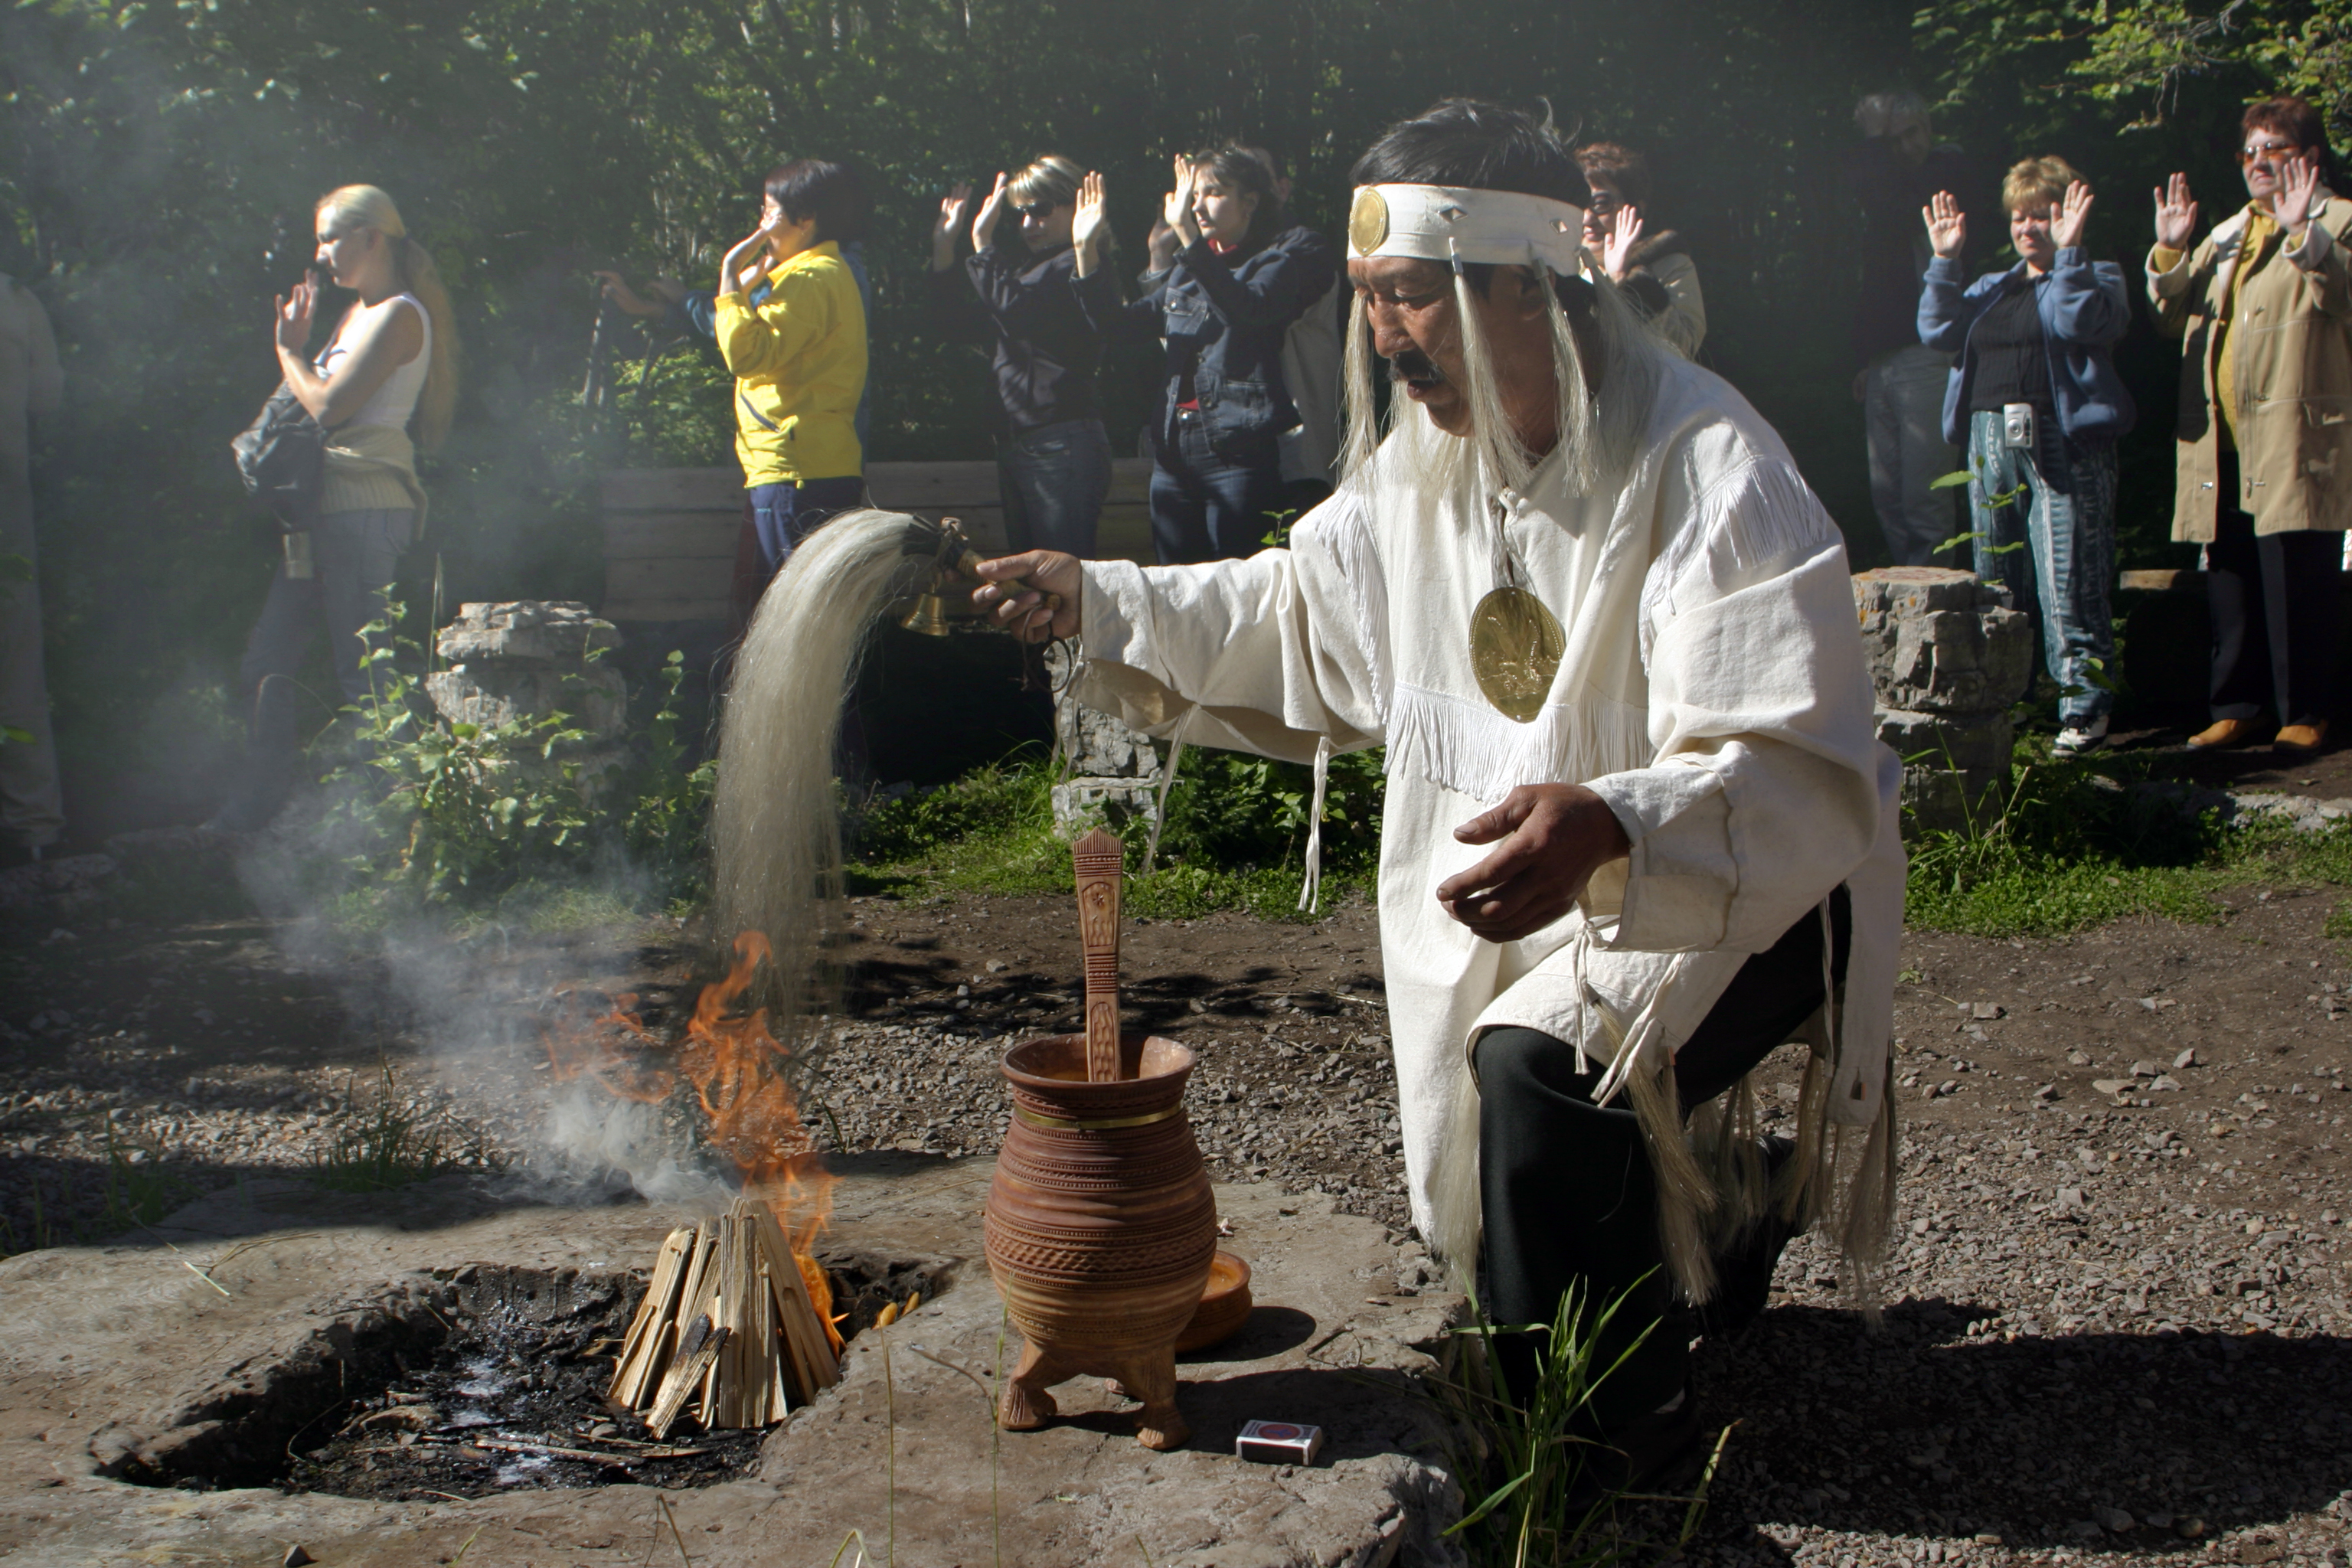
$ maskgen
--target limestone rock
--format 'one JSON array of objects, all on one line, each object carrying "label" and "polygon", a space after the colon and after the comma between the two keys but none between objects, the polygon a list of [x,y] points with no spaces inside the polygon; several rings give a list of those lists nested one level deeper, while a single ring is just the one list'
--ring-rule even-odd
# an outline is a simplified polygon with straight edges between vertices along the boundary
[{"label": "limestone rock", "polygon": [[1055,831],[1063,837],[1074,837],[1099,826],[1124,837],[1131,830],[1148,834],[1156,820],[1162,773],[1160,753],[1151,739],[1111,715],[1079,704],[1072,695],[1067,656],[1058,644],[1047,651],[1046,663],[1055,690],[1056,739],[1072,776],[1051,791]]},{"label": "limestone rock", "polygon": [[623,725],[628,695],[620,673],[589,656],[620,644],[616,627],[573,602],[520,601],[463,605],[452,624],[440,632],[436,645],[450,668],[427,676],[424,684],[438,712],[447,721],[494,728],[560,712],[598,738],[616,737]]},{"label": "limestone rock", "polygon": [[1159,756],[1150,738],[1108,714],[1085,707],[1065,696],[1056,701],[1056,728],[1072,773],[1088,777],[1156,779],[1160,772]]},{"label": "limestone rock", "polygon": [[1087,777],[1081,776],[1053,786],[1051,799],[1056,834],[1070,839],[1099,826],[1125,838],[1132,832],[1148,836],[1157,813],[1159,777]]},{"label": "limestone rock", "polygon": [[1928,567],[1891,567],[1858,574],[1853,580],[1858,614],[1874,691],[1881,705],[1891,710],[1940,713],[1982,713],[2007,709],[2025,689],[2033,655],[2029,617],[2010,606],[2007,592],[1962,571]]},{"label": "limestone rock", "polygon": [[2013,745],[2013,725],[2006,710],[1985,715],[1953,715],[1882,709],[1875,713],[1879,737],[1911,768],[1954,769],[1971,773],[2007,773]]},{"label": "limestone rock", "polygon": [[572,723],[602,738],[617,735],[623,725],[626,703],[626,685],[618,671],[595,664],[564,673],[554,669],[479,665],[456,668],[426,676],[424,684],[437,711],[446,720],[489,728],[532,720],[551,712],[564,712]]},{"label": "limestone rock", "polygon": [[596,617],[585,605],[575,602],[520,601],[462,605],[455,620],[439,633],[436,645],[442,658],[457,667],[481,661],[567,668],[577,668],[590,651],[620,646],[621,636],[612,623]]}]

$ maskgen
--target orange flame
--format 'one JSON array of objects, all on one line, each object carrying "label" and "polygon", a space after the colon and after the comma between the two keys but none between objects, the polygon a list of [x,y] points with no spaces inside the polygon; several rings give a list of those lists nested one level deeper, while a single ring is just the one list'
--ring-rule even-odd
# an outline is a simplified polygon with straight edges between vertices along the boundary
[{"label": "orange flame", "polygon": [[681,1079],[692,1086],[706,1121],[708,1142],[736,1167],[740,1190],[768,1204],[782,1227],[835,1351],[842,1349],[826,1276],[813,1256],[815,1241],[829,1226],[834,1184],[812,1134],[803,1123],[786,1072],[792,1053],[770,1032],[766,1007],[737,1010],[771,948],[763,933],[746,931],[734,942],[735,958],[725,978],[703,988],[681,1042],[667,1043],[644,1027],[634,994],[613,997],[608,1010],[582,1026],[569,1024],[542,1031],[551,1071],[560,1083],[587,1079],[617,1099],[655,1104],[670,1097]]}]

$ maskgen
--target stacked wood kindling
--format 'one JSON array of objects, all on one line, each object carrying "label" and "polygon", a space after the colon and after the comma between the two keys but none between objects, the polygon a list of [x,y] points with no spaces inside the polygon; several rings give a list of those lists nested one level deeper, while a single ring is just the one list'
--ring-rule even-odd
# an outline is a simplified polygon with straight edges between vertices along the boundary
[{"label": "stacked wood kindling", "polygon": [[760,1427],[774,1422],[838,1380],[838,1338],[814,1303],[803,1260],[793,1256],[782,1227],[766,1203],[737,1199],[727,1214],[671,1232],[661,1246],[645,1297],[624,1341],[608,1397],[643,1415],[658,1440],[691,1405],[704,1430]]}]

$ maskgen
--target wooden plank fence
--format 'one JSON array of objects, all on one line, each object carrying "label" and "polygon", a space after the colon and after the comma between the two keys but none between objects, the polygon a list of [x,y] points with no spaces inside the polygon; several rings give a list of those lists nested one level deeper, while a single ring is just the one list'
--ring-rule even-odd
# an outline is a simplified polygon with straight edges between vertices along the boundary
[{"label": "wooden plank fence", "polygon": [[[603,616],[615,621],[725,621],[729,615],[730,584],[744,503],[741,475],[733,468],[611,470],[601,479],[600,504],[606,577]],[[866,476],[873,504],[889,510],[960,517],[984,552],[1006,548],[995,463],[990,461],[872,464]],[[1115,459],[1112,484],[1097,532],[1098,555],[1151,563],[1148,500],[1150,459]]]}]

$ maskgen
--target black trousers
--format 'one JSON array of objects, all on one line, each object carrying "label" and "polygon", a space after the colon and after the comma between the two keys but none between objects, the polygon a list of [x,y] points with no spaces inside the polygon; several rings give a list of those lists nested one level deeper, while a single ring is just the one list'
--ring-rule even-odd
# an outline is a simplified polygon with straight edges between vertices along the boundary
[{"label": "black trousers", "polygon": [[2339,531],[2287,532],[2257,537],[2252,516],[2233,504],[2241,489],[2238,452],[2225,447],[2220,459],[2216,537],[2207,549],[2209,602],[2213,635],[2210,714],[2214,718],[2252,718],[2270,706],[2284,724],[2327,717],[2332,700],[2332,678],[2339,647],[2339,572],[2345,535]]},{"label": "black trousers", "polygon": [[[1574,1045],[1531,1029],[1503,1028],[1487,1031],[1474,1047],[1480,1093],[1483,1306],[1496,1324],[1550,1323],[1566,1291],[1580,1285],[1590,1313],[1626,1295],[1600,1343],[1596,1366],[1609,1367],[1643,1330],[1669,1317],[1674,1303],[1658,1234],[1655,1184],[1635,1115],[1621,1102],[1605,1109],[1591,1103],[1603,1068],[1578,1073]],[[1687,1110],[1724,1093],[1787,1038],[1824,1001],[1819,912],[1808,911],[1769,951],[1751,955],[1675,1059],[1677,1096]],[[1672,1401],[1688,1381],[1688,1342],[1665,1322],[1597,1391],[1591,1411],[1604,1432]],[[1507,1335],[1496,1347],[1506,1378],[1516,1391],[1533,1385],[1537,1342]],[[1842,886],[1832,897],[1832,973],[1842,983],[1851,940],[1851,904]]]}]

